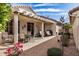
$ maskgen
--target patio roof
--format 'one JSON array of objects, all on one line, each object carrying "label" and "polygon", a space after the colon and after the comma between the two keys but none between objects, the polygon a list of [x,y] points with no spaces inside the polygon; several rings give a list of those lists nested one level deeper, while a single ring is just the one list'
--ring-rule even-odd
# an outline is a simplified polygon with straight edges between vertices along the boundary
[{"label": "patio roof", "polygon": [[79,10],[79,6],[78,6],[74,8],[68,12],[69,16],[70,23],[73,24],[76,16],[77,17],[79,17],[79,16],[77,16],[77,14],[73,12],[77,12],[75,11]]},{"label": "patio roof", "polygon": [[46,19],[51,20],[55,22],[56,22],[57,25],[62,25],[62,23],[61,22],[51,18],[43,16],[39,16]]},{"label": "patio roof", "polygon": [[69,11],[70,15],[71,14],[76,11],[79,10],[79,6],[76,7]]},{"label": "patio roof", "polygon": [[[42,17],[38,15],[32,10],[31,7],[30,8],[32,12],[30,12],[25,9],[18,9],[18,8],[29,8],[29,7],[26,6],[17,6],[12,8],[14,8],[13,11],[14,13],[18,13],[25,16],[31,17],[37,19],[37,20],[45,21],[45,22],[56,23],[55,21],[52,21],[51,19],[48,18],[45,18],[43,16]],[[33,12],[33,13],[32,13]]]}]

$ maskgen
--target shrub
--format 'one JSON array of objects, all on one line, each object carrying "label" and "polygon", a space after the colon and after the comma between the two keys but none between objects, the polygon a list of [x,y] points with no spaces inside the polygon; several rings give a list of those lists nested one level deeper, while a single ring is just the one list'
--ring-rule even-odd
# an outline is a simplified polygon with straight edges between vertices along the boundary
[{"label": "shrub", "polygon": [[30,35],[25,35],[26,40],[28,38],[30,38]]},{"label": "shrub", "polygon": [[49,50],[48,48],[47,55],[50,56],[61,56],[62,54],[62,53],[61,49],[57,48],[50,48]]},{"label": "shrub", "polygon": [[70,40],[70,33],[64,33],[64,34],[68,40],[69,38]]},{"label": "shrub", "polygon": [[70,37],[70,34],[68,33],[64,33],[63,45],[64,46],[68,46]]}]

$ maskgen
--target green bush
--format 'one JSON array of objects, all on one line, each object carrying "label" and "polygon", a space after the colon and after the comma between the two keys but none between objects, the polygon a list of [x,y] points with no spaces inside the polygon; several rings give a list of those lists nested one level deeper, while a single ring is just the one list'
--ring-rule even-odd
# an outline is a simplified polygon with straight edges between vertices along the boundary
[{"label": "green bush", "polygon": [[28,38],[30,38],[30,35],[25,35],[26,40]]},{"label": "green bush", "polygon": [[64,46],[68,46],[70,37],[70,33],[64,33],[63,45]]},{"label": "green bush", "polygon": [[48,48],[47,55],[50,56],[62,56],[62,52],[61,49],[57,48],[50,48],[49,50]]},{"label": "green bush", "polygon": [[64,34],[68,40],[69,38],[70,40],[70,33],[64,33]]}]

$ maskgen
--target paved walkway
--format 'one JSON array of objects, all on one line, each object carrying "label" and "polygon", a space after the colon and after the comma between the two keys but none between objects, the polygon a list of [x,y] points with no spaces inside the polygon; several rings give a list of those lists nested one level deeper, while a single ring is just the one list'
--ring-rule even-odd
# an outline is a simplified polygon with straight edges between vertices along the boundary
[{"label": "paved walkway", "polygon": [[70,39],[69,45],[70,46],[66,47],[63,48],[64,52],[64,56],[79,56],[79,53],[76,48],[75,43],[73,39]]}]

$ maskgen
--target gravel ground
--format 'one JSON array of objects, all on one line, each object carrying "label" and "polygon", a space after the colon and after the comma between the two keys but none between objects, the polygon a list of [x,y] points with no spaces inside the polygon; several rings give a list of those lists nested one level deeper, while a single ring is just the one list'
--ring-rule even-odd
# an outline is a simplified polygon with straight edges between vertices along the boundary
[{"label": "gravel ground", "polygon": [[79,56],[79,53],[77,49],[76,48],[75,43],[73,39],[70,39],[69,46],[68,47],[64,47],[63,50],[64,50],[63,53],[64,51],[63,55],[66,56]]}]

